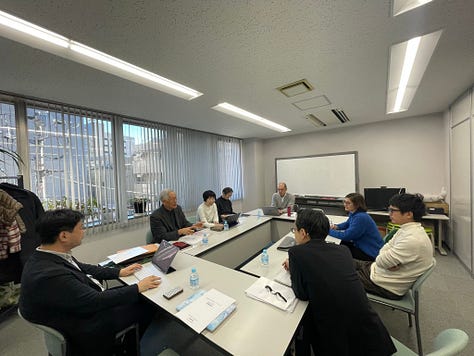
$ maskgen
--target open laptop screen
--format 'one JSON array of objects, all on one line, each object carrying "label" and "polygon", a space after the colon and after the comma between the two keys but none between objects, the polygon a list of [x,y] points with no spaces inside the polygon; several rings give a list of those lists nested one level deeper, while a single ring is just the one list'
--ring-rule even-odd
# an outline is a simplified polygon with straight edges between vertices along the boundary
[{"label": "open laptop screen", "polygon": [[171,264],[179,249],[178,247],[172,244],[165,240],[162,240],[157,251],[152,259],[152,263],[164,273],[166,274],[170,268]]}]

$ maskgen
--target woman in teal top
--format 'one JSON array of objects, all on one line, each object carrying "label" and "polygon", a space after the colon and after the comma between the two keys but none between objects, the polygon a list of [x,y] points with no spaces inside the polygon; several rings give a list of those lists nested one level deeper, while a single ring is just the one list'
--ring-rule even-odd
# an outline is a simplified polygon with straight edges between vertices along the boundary
[{"label": "woman in teal top", "polygon": [[368,261],[374,261],[378,254],[380,249],[384,244],[376,225],[372,218],[367,214],[367,210],[364,198],[360,193],[349,193],[344,200],[345,211],[349,212],[349,219],[343,223],[331,225],[329,235],[341,239],[341,244],[346,245],[350,250],[353,258]]}]

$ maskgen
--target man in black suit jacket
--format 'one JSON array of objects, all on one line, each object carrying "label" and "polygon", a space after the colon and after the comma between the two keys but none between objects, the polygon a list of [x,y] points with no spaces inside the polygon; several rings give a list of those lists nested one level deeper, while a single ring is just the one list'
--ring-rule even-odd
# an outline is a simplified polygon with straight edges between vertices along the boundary
[{"label": "man in black suit jacket", "polygon": [[289,250],[289,259],[283,263],[284,267],[290,270],[291,275],[292,287],[297,297],[302,300],[309,300],[309,306],[303,322],[303,342],[297,342],[297,355],[310,355],[309,342],[315,355],[335,355],[342,356],[347,355],[381,356],[393,354],[396,350],[388,332],[376,313],[371,307],[363,287],[354,268],[350,252],[347,247],[328,243],[324,241],[329,231],[329,221],[323,212],[307,209],[299,210],[295,226],[295,238],[297,245]]},{"label": "man in black suit jacket", "polygon": [[178,240],[180,236],[193,234],[197,228],[203,228],[203,222],[198,222],[194,225],[187,220],[181,208],[177,203],[176,193],[169,189],[165,189],[160,194],[160,200],[162,203],[161,207],[153,212],[150,217],[150,227],[153,237],[153,241],[159,243],[164,239],[168,241],[173,240]]},{"label": "man in black suit jacket", "polygon": [[141,298],[140,293],[151,288],[157,288],[161,281],[157,276],[148,277],[133,285],[104,290],[98,280],[115,279],[132,274],[142,267],[137,263],[121,269],[101,267],[82,263],[72,257],[71,250],[80,244],[84,235],[83,214],[69,209],[47,211],[38,221],[36,229],[41,239],[41,244],[26,263],[22,276],[19,307],[23,317],[32,322],[52,327],[62,333],[66,338],[68,355],[112,355],[116,333],[135,323],[139,323],[140,331],[142,335],[154,315],[154,307]]}]

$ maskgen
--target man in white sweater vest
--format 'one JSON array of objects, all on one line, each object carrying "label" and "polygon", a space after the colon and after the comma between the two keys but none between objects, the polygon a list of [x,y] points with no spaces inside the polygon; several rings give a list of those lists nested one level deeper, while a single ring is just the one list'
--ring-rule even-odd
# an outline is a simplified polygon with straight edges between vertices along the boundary
[{"label": "man in white sweater vest", "polygon": [[425,212],[425,206],[423,202],[423,196],[410,194],[397,194],[390,199],[388,211],[392,223],[399,224],[400,228],[389,242],[382,247],[374,262],[369,262],[354,260],[356,269],[366,291],[391,299],[401,299],[405,293],[409,290],[418,277],[431,267],[433,263],[433,247],[420,221]]}]

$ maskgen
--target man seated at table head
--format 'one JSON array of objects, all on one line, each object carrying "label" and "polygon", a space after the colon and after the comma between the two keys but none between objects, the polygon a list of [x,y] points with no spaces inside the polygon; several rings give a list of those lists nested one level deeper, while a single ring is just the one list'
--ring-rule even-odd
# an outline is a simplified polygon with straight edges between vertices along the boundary
[{"label": "man seated at table head", "polygon": [[230,197],[231,199],[233,193],[233,189],[230,187],[225,187],[222,192],[222,194],[216,201],[217,208],[220,222],[223,222],[223,219],[229,215],[234,214],[232,206],[232,202],[230,201]]},{"label": "man seated at table head", "polygon": [[352,257],[348,248],[340,245],[326,243],[325,238],[329,231],[329,221],[323,212],[310,209],[299,210],[295,225],[294,234],[297,245],[289,249],[289,259],[284,262],[283,266],[290,271],[291,276],[292,288],[297,298],[309,301],[309,306],[303,320],[302,338],[297,339],[296,348],[296,355],[310,355],[310,343],[315,355],[375,355],[380,356],[393,354],[396,350],[388,332],[377,314],[371,307],[353,265]]},{"label": "man seated at table head", "polygon": [[295,202],[295,199],[293,195],[287,192],[287,186],[285,182],[280,182],[277,186],[277,192],[272,195],[271,207],[272,206],[278,208],[280,214],[282,214],[286,210],[288,206],[293,206]]},{"label": "man seated at table head", "polygon": [[368,292],[390,299],[401,299],[411,287],[416,280],[420,276],[433,265],[433,247],[429,238],[420,222],[426,211],[422,195],[405,193],[393,196],[389,201],[389,215],[392,223],[400,225],[400,229],[395,234],[380,250],[374,262],[354,260],[359,277],[365,288]]},{"label": "man seated at table head", "polygon": [[154,308],[139,294],[149,289],[158,287],[161,282],[160,278],[156,276],[147,277],[136,284],[110,289],[104,289],[98,280],[115,279],[133,274],[141,265],[133,264],[125,268],[109,268],[81,263],[72,256],[71,250],[81,244],[85,229],[83,223],[84,216],[81,212],[68,209],[47,211],[37,222],[36,228],[41,240],[41,244],[27,261],[22,274],[19,308],[23,317],[31,322],[48,326],[57,330],[66,337],[68,355],[112,355],[116,333],[138,322],[141,336],[154,315]]},{"label": "man seated at table head", "polygon": [[163,239],[168,241],[173,240],[178,240],[180,236],[193,234],[195,230],[203,227],[202,221],[193,224],[187,220],[181,208],[177,203],[177,197],[175,192],[170,189],[164,189],[160,194],[160,200],[162,204],[159,208],[152,213],[150,217],[150,227],[153,237],[153,242],[160,243]]}]

